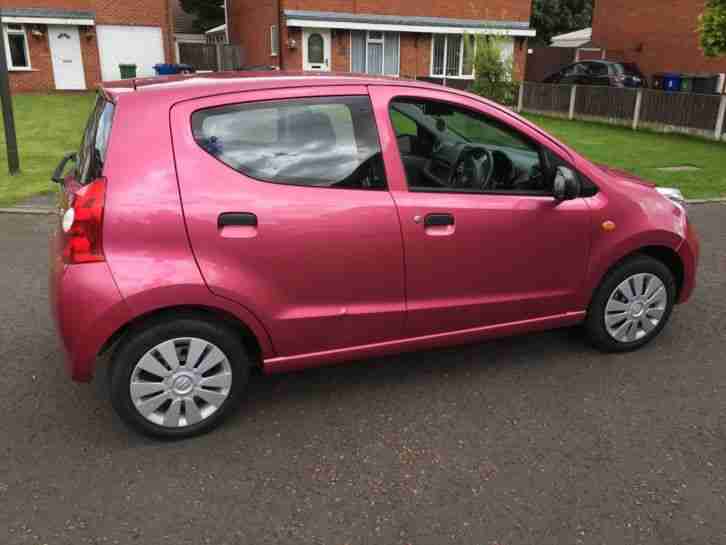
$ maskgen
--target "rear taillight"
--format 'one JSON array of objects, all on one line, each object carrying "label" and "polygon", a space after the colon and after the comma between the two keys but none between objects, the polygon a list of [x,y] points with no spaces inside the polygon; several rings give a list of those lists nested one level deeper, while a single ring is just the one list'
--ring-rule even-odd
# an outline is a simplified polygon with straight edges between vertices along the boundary
[{"label": "rear taillight", "polygon": [[99,178],[80,189],[74,196],[71,206],[64,216],[62,228],[64,234],[63,261],[68,264],[76,264],[105,261],[102,243],[102,227],[106,187],[106,182],[105,178]]}]

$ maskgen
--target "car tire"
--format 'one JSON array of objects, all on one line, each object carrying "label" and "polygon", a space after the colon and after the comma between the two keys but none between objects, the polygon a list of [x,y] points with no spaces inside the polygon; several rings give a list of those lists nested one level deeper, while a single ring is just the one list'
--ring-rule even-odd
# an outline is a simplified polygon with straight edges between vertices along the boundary
[{"label": "car tire", "polygon": [[110,394],[113,407],[123,421],[142,434],[163,438],[187,438],[207,432],[219,425],[240,402],[248,380],[251,362],[238,334],[224,324],[191,315],[155,321],[134,329],[123,340],[113,354],[110,376]]},{"label": "car tire", "polygon": [[605,352],[625,352],[638,349],[657,337],[669,320],[676,299],[677,289],[674,276],[670,269],[660,261],[645,255],[637,255],[623,261],[609,272],[596,290],[588,309],[585,325],[587,335],[592,345]]}]

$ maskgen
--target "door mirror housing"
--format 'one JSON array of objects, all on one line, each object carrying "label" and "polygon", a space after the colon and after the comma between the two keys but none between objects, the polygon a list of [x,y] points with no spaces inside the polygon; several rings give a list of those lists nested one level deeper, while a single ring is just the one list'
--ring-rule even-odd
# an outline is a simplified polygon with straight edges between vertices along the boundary
[{"label": "door mirror housing", "polygon": [[576,173],[569,168],[564,166],[559,166],[556,171],[553,186],[553,196],[558,202],[575,199],[579,197],[582,191],[582,185]]}]

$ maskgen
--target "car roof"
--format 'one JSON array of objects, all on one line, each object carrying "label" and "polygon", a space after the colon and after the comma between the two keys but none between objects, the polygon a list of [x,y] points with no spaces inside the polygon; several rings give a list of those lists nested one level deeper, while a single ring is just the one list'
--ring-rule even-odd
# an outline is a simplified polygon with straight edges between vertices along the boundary
[{"label": "car roof", "polygon": [[198,74],[148,77],[107,82],[101,85],[101,91],[114,102],[124,95],[131,93],[137,95],[143,94],[145,98],[155,96],[160,99],[165,98],[174,102],[206,96],[228,93],[298,87],[345,85],[359,85],[394,84],[441,90],[441,86],[436,84],[399,78],[342,73],[325,73],[278,71],[244,71],[240,72],[221,72]]}]

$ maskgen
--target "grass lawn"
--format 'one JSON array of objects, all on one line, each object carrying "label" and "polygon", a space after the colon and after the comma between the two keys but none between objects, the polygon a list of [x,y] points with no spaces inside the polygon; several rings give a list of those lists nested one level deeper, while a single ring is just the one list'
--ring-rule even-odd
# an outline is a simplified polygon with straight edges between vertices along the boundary
[{"label": "grass lawn", "polygon": [[21,175],[9,176],[7,168],[7,158],[4,131],[0,128],[0,206],[16,203],[27,197],[41,193],[55,191],[55,185],[49,180],[52,172],[64,154],[78,149],[82,134],[94,100],[94,93],[81,94],[34,94],[18,95],[14,97],[14,109],[21,168]]},{"label": "grass lawn", "polygon": [[[679,187],[687,198],[726,197],[726,144],[683,135],[639,131],[635,132],[628,128],[595,123],[565,120],[532,115],[526,117],[591,160],[628,171],[663,186]],[[656,168],[685,165],[699,167],[700,171],[682,172],[662,172]]]}]

